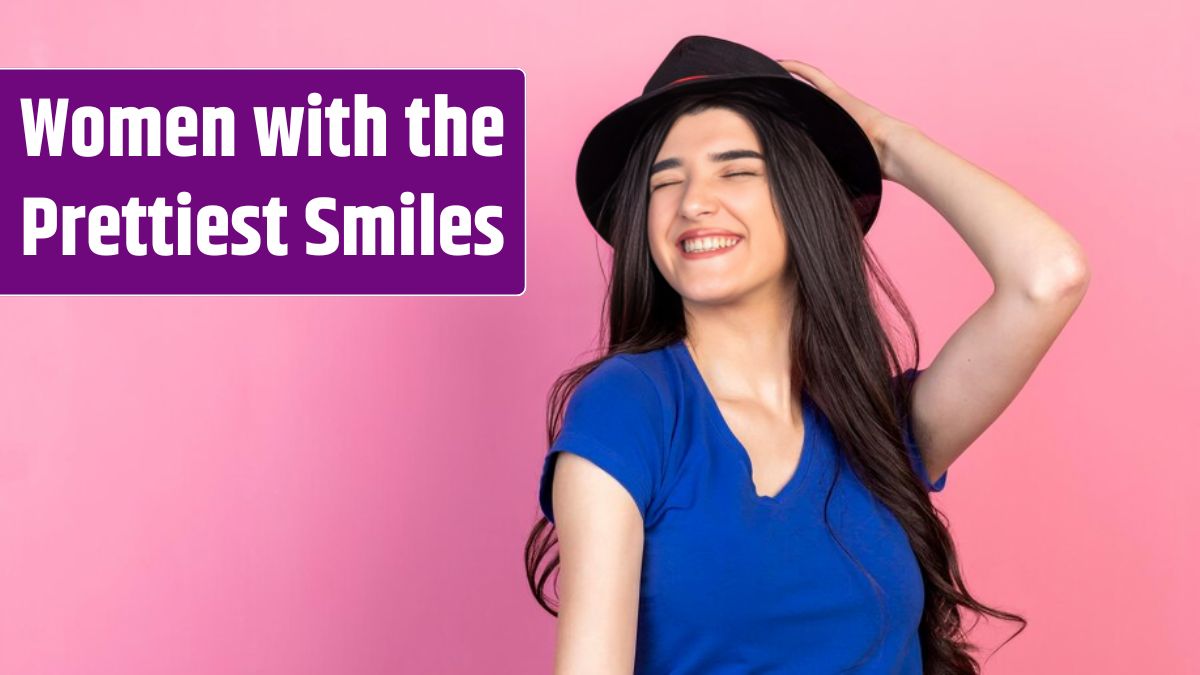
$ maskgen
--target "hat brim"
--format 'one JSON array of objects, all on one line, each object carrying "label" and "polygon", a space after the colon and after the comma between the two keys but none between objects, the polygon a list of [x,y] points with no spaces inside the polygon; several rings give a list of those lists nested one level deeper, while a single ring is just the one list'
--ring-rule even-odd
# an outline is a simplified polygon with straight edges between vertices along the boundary
[{"label": "hat brim", "polygon": [[677,83],[633,99],[607,115],[589,133],[581,149],[576,166],[576,187],[580,202],[591,224],[602,237],[611,244],[607,224],[599,222],[604,200],[628,158],[630,149],[647,124],[659,111],[682,95],[732,90],[743,84],[765,84],[779,92],[796,113],[796,120],[809,134],[841,179],[866,235],[878,214],[882,191],[882,176],[876,153],[865,132],[841,106],[811,85],[790,75],[765,75],[717,75]]}]

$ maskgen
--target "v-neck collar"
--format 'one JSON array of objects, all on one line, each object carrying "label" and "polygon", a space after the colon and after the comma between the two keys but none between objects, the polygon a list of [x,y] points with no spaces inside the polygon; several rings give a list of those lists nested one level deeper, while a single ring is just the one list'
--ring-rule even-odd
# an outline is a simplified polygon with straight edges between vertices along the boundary
[{"label": "v-neck collar", "polygon": [[705,416],[715,431],[736,453],[745,471],[744,485],[748,493],[760,504],[768,505],[780,503],[792,493],[803,479],[813,460],[814,438],[816,427],[813,405],[806,392],[802,391],[801,404],[804,427],[804,436],[799,460],[790,477],[775,495],[760,495],[753,479],[753,467],[748,452],[729,426],[690,352],[681,338],[671,346],[687,372],[692,385],[700,392]]}]

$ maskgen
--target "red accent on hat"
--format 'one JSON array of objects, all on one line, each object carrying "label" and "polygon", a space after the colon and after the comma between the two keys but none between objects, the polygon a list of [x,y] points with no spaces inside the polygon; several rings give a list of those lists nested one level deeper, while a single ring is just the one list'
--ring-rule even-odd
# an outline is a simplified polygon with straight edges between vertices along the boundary
[{"label": "red accent on hat", "polygon": [[669,86],[682,82],[695,79],[706,78],[710,75],[694,75],[692,76],[688,76],[677,79],[667,84]]}]

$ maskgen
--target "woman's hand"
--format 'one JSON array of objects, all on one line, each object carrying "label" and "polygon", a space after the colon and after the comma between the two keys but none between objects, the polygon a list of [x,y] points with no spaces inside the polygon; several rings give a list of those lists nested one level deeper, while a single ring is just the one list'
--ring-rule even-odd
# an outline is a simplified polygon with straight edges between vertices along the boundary
[{"label": "woman's hand", "polygon": [[887,143],[887,135],[908,124],[899,119],[889,116],[843,89],[816,67],[799,61],[788,59],[778,59],[778,63],[791,73],[800,76],[845,109],[865,132],[876,153],[884,178],[891,180],[888,170]]}]

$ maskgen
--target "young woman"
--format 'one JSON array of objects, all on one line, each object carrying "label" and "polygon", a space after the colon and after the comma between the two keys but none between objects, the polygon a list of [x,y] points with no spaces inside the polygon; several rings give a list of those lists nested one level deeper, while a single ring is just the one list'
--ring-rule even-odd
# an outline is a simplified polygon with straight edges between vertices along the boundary
[{"label": "young woman", "polygon": [[[590,134],[578,161],[577,184],[584,209],[598,233],[613,246],[606,354],[558,378],[550,398],[548,442],[539,495],[543,516],[529,537],[524,562],[537,601],[558,617],[556,673],[977,673],[959,608],[1024,623],[1022,617],[983,605],[967,592],[948,530],[928,493],[943,488],[949,467],[1012,401],[1082,299],[1090,276],[1079,244],[1052,219],[1004,183],[943,148],[914,128],[853,97],[814,67],[795,61],[775,61],[739,44],[695,35],[677,44],[638,98],[609,115]],[[882,177],[906,186],[944,215],[988,271],[996,287],[925,369],[902,366],[874,301],[873,278],[902,316],[919,363],[919,346],[910,314],[863,240],[878,212]],[[552,574],[560,598],[557,612],[544,597]]]}]

